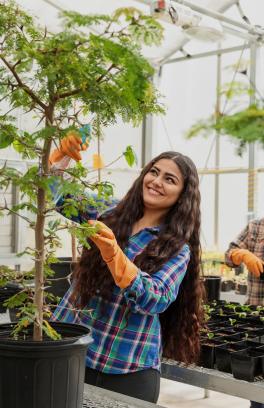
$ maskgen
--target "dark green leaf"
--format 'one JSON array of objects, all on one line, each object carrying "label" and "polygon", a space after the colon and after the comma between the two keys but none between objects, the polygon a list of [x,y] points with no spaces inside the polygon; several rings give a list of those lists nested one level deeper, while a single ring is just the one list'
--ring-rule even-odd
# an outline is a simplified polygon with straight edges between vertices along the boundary
[{"label": "dark green leaf", "polygon": [[126,160],[129,166],[132,167],[136,162],[137,164],[137,158],[135,153],[132,147],[133,146],[127,146],[126,151],[123,153]]}]

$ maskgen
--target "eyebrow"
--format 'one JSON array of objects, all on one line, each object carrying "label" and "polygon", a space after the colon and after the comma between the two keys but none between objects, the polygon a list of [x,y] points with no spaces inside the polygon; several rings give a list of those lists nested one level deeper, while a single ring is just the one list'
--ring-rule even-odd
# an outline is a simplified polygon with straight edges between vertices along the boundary
[{"label": "eyebrow", "polygon": [[[166,174],[164,175],[169,176],[176,179],[178,182],[180,181],[177,175],[172,173],[166,172],[164,173]],[[160,170],[157,166],[153,165],[152,168],[154,168],[160,172]]]}]

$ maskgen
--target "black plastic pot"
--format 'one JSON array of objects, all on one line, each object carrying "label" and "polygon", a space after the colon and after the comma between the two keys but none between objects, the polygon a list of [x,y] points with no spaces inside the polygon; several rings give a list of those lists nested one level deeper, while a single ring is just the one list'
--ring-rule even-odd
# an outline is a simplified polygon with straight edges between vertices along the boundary
[{"label": "black plastic pot", "polygon": [[231,364],[233,376],[238,379],[244,380],[246,381],[253,382],[255,377],[262,374],[262,361],[264,358],[264,352],[260,350],[260,351],[249,349],[246,350],[232,353],[231,356]]},{"label": "black plastic pot", "polygon": [[214,300],[219,300],[220,298],[221,278],[221,276],[203,276],[204,283],[207,297],[207,301],[210,302]]},{"label": "black plastic pot", "polygon": [[231,367],[231,354],[234,352],[244,350],[248,347],[245,341],[240,341],[236,343],[232,343],[221,345],[215,349],[215,354],[216,366],[219,371],[227,372],[230,373],[232,372]]},{"label": "black plastic pot", "polygon": [[235,289],[235,282],[232,280],[224,280],[223,282],[222,280],[221,287],[221,291],[226,292],[230,291]]},{"label": "black plastic pot", "polygon": [[72,258],[68,257],[62,257],[57,259],[61,262],[50,264],[50,268],[54,271],[54,274],[51,279],[60,279],[55,281],[51,280],[50,286],[48,287],[47,291],[58,297],[62,298],[69,288],[71,283],[70,277],[72,272],[74,268],[75,263],[72,262]]},{"label": "black plastic pot", "polygon": [[31,340],[18,340],[10,339],[9,335],[14,325],[10,324],[0,325],[0,408],[81,408],[82,406],[85,366],[85,357],[88,344],[92,342],[92,338],[89,334],[89,329],[83,326],[63,323],[51,323],[52,327],[58,331],[62,336],[62,340],[56,341],[46,339],[41,342],[35,342]]},{"label": "black plastic pot", "polygon": [[220,340],[214,339],[208,340],[210,339],[203,339],[202,341],[201,348],[198,365],[199,365],[206,368],[214,368],[215,360],[215,348],[224,343]]},{"label": "black plastic pot", "polygon": [[237,287],[237,291],[240,293],[238,294],[245,295],[247,292],[247,284],[238,284]]}]

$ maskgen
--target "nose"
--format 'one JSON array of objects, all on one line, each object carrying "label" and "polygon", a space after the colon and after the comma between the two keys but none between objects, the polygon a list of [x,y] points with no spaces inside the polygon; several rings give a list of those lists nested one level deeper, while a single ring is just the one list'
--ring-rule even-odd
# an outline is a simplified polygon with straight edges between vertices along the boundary
[{"label": "nose", "polygon": [[159,176],[158,176],[154,179],[152,183],[154,183],[152,184],[160,187],[162,186],[162,178],[160,174]]}]

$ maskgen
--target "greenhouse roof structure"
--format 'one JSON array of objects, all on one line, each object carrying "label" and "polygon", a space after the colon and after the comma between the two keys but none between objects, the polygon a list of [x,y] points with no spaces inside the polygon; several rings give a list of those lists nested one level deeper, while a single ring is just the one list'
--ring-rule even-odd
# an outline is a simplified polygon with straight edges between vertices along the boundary
[{"label": "greenhouse roof structure", "polygon": [[[154,14],[164,26],[165,30],[164,39],[161,47],[152,47],[144,50],[144,54],[156,65],[174,62],[179,58],[184,57],[191,58],[204,53],[219,52],[217,42],[221,40],[221,47],[225,53],[238,48],[246,42],[255,41],[263,42],[264,31],[259,22],[251,23],[238,0],[198,0],[194,1],[178,0],[113,0],[109,1],[99,0],[95,2],[78,0],[73,3],[66,0],[18,0],[16,2],[35,15],[41,25],[45,25],[49,30],[54,32],[60,28],[60,23],[58,19],[58,12],[65,10],[73,10],[81,13],[108,14],[120,7],[135,7],[147,14]],[[197,48],[196,39],[203,39]],[[221,30],[223,37],[217,37]],[[95,31],[99,30],[96,26]]]}]

